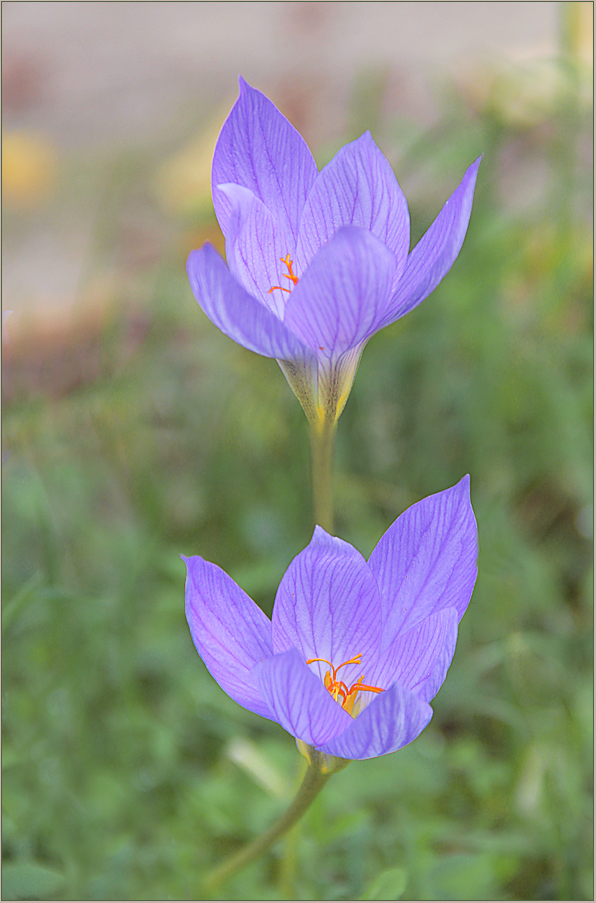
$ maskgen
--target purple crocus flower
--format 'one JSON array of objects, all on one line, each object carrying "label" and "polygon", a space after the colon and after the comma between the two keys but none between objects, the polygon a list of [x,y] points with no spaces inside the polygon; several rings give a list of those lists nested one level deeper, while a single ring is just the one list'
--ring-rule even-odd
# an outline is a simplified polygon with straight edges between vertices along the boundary
[{"label": "purple crocus flower", "polygon": [[216,215],[225,237],[227,264],[209,243],[189,255],[187,270],[193,293],[206,315],[230,338],[258,354],[276,358],[312,424],[334,423],[345,405],[364,346],[373,334],[408,313],[432,292],[452,266],[460,250],[468,226],[479,159],[472,164],[430,228],[410,253],[409,206],[390,166],[368,132],[341,149],[320,173],[303,138],[267,97],[240,78],[240,94],[222,128],[213,154],[212,191]]},{"label": "purple crocus flower", "polygon": [[421,501],[404,512],[383,535],[367,562],[355,548],[317,526],[310,544],[292,561],[279,586],[271,620],[221,568],[196,556],[187,558],[186,614],[195,647],[213,677],[230,697],[249,710],[279,723],[299,741],[300,748],[343,759],[364,759],[394,752],[416,738],[432,718],[431,700],[441,687],[455,651],[458,625],[470,601],[476,577],[477,531],[469,494],[469,476],[455,486]]}]

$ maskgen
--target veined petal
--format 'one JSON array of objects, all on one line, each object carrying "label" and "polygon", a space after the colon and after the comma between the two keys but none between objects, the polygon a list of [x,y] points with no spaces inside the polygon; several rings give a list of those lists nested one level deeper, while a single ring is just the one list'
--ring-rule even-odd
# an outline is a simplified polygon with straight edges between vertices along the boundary
[{"label": "veined petal", "polygon": [[373,668],[370,675],[366,675],[368,684],[385,688],[396,682],[410,690],[427,702],[435,695],[443,681],[454,654],[459,620],[457,609],[447,608],[439,611],[421,621],[410,629],[398,635],[388,647]]},{"label": "veined petal", "polygon": [[[310,543],[290,564],[279,585],[272,616],[273,651],[277,653],[294,647],[301,651],[304,660],[322,657],[336,667],[356,656],[361,654],[361,664],[346,665],[338,676],[349,685],[360,677],[376,661],[381,639],[381,602],[376,582],[363,556],[349,544],[329,534],[317,525]],[[322,680],[329,667],[326,663],[313,663],[310,667]]]},{"label": "veined petal", "polygon": [[267,97],[240,78],[240,94],[223,126],[215,148],[212,171],[212,185],[213,201],[217,217],[223,232],[227,234],[232,208],[230,199],[217,187],[224,183],[235,183],[251,190],[269,209],[283,230],[289,230],[295,247],[301,213],[310,188],[318,173],[314,159],[303,138]]},{"label": "veined petal", "polygon": [[361,227],[373,234],[393,251],[397,262],[396,277],[401,273],[409,250],[410,227],[407,202],[390,165],[371,137],[370,132],[366,132],[361,137],[342,148],[319,174],[310,191],[301,218],[296,256],[302,267],[306,265],[322,245],[329,241],[341,226],[350,225]]},{"label": "veined petal", "polygon": [[242,706],[264,717],[275,719],[263,698],[253,671],[254,664],[272,655],[271,624],[268,618],[247,594],[219,567],[196,556],[182,557],[187,567],[185,598],[186,616],[196,649],[211,674],[226,693]]},{"label": "veined petal", "polygon": [[278,363],[289,385],[302,407],[311,426],[317,426],[320,422],[320,415],[318,401],[319,394],[318,387],[318,372],[316,359],[312,357],[307,359],[282,360],[278,359]]},{"label": "veined petal", "polygon": [[293,284],[284,279],[282,274],[287,271],[281,260],[291,249],[264,203],[249,189],[233,184],[225,184],[217,187],[230,199],[233,206],[225,242],[227,262],[231,273],[249,293],[260,300],[283,321],[287,295],[280,289],[270,292],[271,287],[286,282],[285,288],[291,290]]},{"label": "veined petal", "polygon": [[460,620],[469,603],[477,575],[477,529],[469,493],[469,475],[453,487],[426,498],[406,510],[392,525],[382,537],[369,558],[369,565],[377,580],[381,593],[383,609],[383,652],[398,635],[443,608],[455,607]]},{"label": "veined petal", "polygon": [[377,324],[384,312],[390,296],[396,261],[394,254],[376,237],[360,228],[349,226],[340,229],[327,244],[318,251],[289,297],[284,318],[284,323],[314,351],[319,359],[331,360],[361,343],[377,330]]},{"label": "veined petal", "polygon": [[350,349],[331,361],[324,359],[319,360],[318,398],[320,414],[323,420],[333,421],[339,418],[348,399],[364,347],[366,343],[362,343]]},{"label": "veined petal", "polygon": [[291,649],[286,652],[270,657],[255,667],[255,674],[258,678],[261,691],[276,721],[287,731],[305,743],[314,746],[323,744],[350,725],[352,718],[332,697],[318,677],[312,673],[297,650]]},{"label": "veined petal", "polygon": [[396,682],[391,688],[375,696],[371,703],[357,716],[345,730],[321,747],[324,753],[349,759],[365,759],[391,753],[405,746],[417,737],[431,720],[433,713],[431,707],[412,692]]},{"label": "veined petal", "polygon": [[467,170],[461,183],[445,204],[435,220],[408,256],[404,270],[395,293],[379,328],[385,327],[403,316],[423,301],[438,285],[451,268],[461,249],[469,223],[478,168],[481,161],[481,156]]},{"label": "veined petal", "polygon": [[246,291],[231,275],[223,259],[209,243],[190,253],[187,263],[187,271],[193,293],[200,306],[212,322],[229,337],[246,348],[259,354],[284,360],[300,360],[315,367],[314,355],[284,324],[280,319]]},{"label": "veined petal", "polygon": [[[420,698],[429,703],[438,692],[443,683],[454,656],[457,640],[458,628],[458,624],[455,620],[451,625],[445,634],[444,641],[433,667],[427,678],[419,683],[412,687],[413,692]],[[454,612],[454,609],[447,609],[444,611]]]}]

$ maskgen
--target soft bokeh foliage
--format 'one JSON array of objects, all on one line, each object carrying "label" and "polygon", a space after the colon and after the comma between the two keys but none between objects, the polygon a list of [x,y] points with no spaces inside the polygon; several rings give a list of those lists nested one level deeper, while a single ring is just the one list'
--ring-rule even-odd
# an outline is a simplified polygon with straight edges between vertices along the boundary
[{"label": "soft bokeh foliage", "polygon": [[[198,899],[202,874],[226,854],[268,827],[295,789],[301,758],[284,730],[236,705],[220,690],[196,656],[184,619],[184,568],[178,553],[198,554],[223,566],[270,615],[275,589],[287,565],[311,535],[305,417],[275,364],[231,343],[201,315],[186,283],[184,260],[189,249],[216,233],[211,212],[171,220],[160,253],[126,225],[132,208],[150,225],[159,214],[146,188],[166,157],[163,150],[118,156],[103,172],[105,191],[86,289],[97,313],[73,330],[5,344],[3,627],[3,772],[5,899]],[[430,223],[451,187],[450,179],[481,151],[484,156],[468,237],[451,273],[421,308],[372,339],[339,427],[336,475],[337,532],[367,556],[388,525],[405,507],[469,474],[480,539],[479,578],[447,680],[433,704],[436,713],[428,729],[409,747],[381,759],[354,763],[332,779],[290,839],[228,883],[221,893],[232,899],[586,899],[592,898],[591,461],[591,272],[589,112],[582,108],[575,70],[557,66],[548,119],[524,114],[518,95],[511,117],[497,80],[486,98],[451,90],[435,133],[423,133],[415,123],[379,119],[374,137],[408,184],[415,241]],[[84,164],[61,168],[85,190]],[[115,263],[128,262],[128,281],[109,278]],[[374,123],[362,121],[355,105],[353,137]]]}]

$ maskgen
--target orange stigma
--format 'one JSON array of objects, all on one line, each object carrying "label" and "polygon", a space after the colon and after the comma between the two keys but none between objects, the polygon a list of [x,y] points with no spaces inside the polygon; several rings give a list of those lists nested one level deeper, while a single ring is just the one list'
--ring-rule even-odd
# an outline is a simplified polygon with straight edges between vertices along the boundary
[{"label": "orange stigma", "polygon": [[[288,269],[288,274],[282,274],[284,278],[288,278],[292,281],[294,285],[299,281],[297,276],[294,275],[292,268],[294,261],[290,259],[289,252],[285,258],[280,258],[280,261],[286,265]],[[285,292],[291,293],[291,289],[281,286],[273,286],[269,289],[268,293],[270,293],[276,289],[279,289]]]},{"label": "orange stigma", "polygon": [[358,681],[348,688],[346,684],[342,681],[337,679],[337,673],[339,669],[349,664],[361,664],[361,654],[358,655],[335,667],[328,660],[321,658],[313,658],[306,661],[306,665],[317,661],[324,662],[330,666],[331,670],[326,672],[324,679],[324,684],[326,688],[331,694],[335,701],[340,701],[338,697],[341,697],[341,706],[351,715],[353,706],[359,691],[368,691],[377,693],[384,692],[383,688],[375,687],[363,684],[364,675],[362,675]]}]

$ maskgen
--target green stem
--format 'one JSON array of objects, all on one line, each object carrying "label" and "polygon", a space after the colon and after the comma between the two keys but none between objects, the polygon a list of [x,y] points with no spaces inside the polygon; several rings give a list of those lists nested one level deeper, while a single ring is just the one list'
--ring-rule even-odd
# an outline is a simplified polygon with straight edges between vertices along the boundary
[{"label": "green stem", "polygon": [[301,825],[296,824],[290,830],[287,835],[284,844],[284,850],[283,857],[280,864],[279,887],[282,897],[287,900],[291,900],[295,899],[295,890],[296,868],[297,864],[296,859],[296,853],[298,834]]},{"label": "green stem", "polygon": [[322,773],[310,764],[303,781],[294,800],[286,811],[267,832],[229,858],[211,872],[204,881],[205,889],[211,889],[220,884],[264,853],[298,821],[325,785],[331,775]]},{"label": "green stem", "polygon": [[313,515],[315,524],[322,526],[329,533],[333,533],[333,455],[336,425],[336,421],[330,422],[324,421],[322,425],[312,426],[310,435],[311,441],[312,466]]}]

